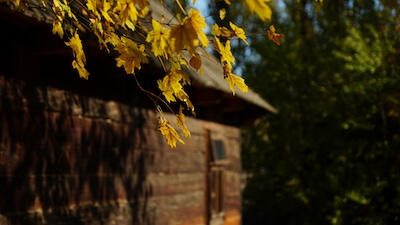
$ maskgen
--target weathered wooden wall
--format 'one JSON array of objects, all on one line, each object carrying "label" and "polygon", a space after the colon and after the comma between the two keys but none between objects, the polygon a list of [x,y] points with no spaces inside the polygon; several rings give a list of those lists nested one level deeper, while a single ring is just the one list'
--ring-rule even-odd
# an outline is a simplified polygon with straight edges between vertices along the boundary
[{"label": "weathered wooden wall", "polygon": [[[211,135],[224,139],[228,161],[224,178],[224,201],[225,225],[235,225],[240,223],[240,164],[239,133],[237,128],[189,118],[188,124],[193,136],[175,149],[170,149],[157,130],[157,116],[150,110],[140,109],[110,100],[103,100],[64,90],[43,86],[37,86],[0,76],[0,224],[158,224],[162,225],[183,224],[206,224],[206,171],[207,129],[211,130]],[[173,122],[173,115],[168,115]]]}]

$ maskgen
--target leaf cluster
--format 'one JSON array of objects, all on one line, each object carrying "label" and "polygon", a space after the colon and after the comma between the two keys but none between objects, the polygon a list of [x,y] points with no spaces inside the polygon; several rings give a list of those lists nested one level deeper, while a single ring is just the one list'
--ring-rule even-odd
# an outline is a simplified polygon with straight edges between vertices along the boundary
[{"label": "leaf cluster", "polygon": [[[147,91],[138,83],[139,88],[148,95],[154,103],[160,114],[160,130],[171,147],[175,147],[177,141],[184,143],[179,135],[166,119],[159,105],[164,104],[173,113],[177,114],[177,124],[186,137],[191,136],[184,123],[184,112],[188,112],[193,115],[195,111],[188,95],[185,91],[185,86],[190,85],[190,81],[183,71],[183,67],[189,67],[201,73],[202,69],[202,59],[207,53],[204,49],[212,40],[215,51],[219,53],[224,72],[223,76],[235,95],[235,86],[245,93],[248,89],[243,78],[232,73],[232,65],[235,61],[231,53],[230,39],[239,38],[246,42],[246,36],[244,30],[230,22],[230,28],[225,27],[217,28],[225,31],[225,33],[213,33],[213,37],[209,37],[203,32],[207,25],[204,18],[199,11],[178,0],[173,1],[127,0],[42,0],[38,2],[31,0],[8,0],[22,10],[28,10],[34,8],[53,16],[53,27],[52,32],[64,40],[66,45],[72,49],[73,55],[72,67],[78,71],[80,78],[89,79],[91,73],[86,70],[85,42],[81,40],[82,33],[87,33],[97,38],[98,47],[116,56],[116,66],[124,68],[126,74],[135,76],[136,71],[141,69],[142,64],[155,60],[159,61],[163,67],[165,74],[163,79],[157,81],[158,87],[162,95]],[[255,13],[264,21],[270,19],[271,15],[270,9],[265,0],[247,0],[243,2],[251,13]],[[178,10],[176,18],[165,10],[164,14],[159,17],[153,17],[151,4],[157,4],[165,8],[169,7]],[[171,104],[178,104],[179,112],[172,110]],[[223,2],[229,6],[229,1]],[[221,36],[225,40],[220,40]]]}]

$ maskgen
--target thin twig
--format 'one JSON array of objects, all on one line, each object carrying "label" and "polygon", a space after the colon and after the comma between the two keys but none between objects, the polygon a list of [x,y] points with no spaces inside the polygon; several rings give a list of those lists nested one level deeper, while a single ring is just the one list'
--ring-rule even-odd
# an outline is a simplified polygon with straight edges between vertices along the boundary
[{"label": "thin twig", "polygon": [[185,10],[181,4],[179,0],[175,0],[175,1],[185,16],[187,15],[186,11]]},{"label": "thin twig", "polygon": [[[140,90],[144,92],[148,95],[150,95],[156,98],[164,104],[166,105],[169,110],[173,113],[174,113],[173,109],[169,106],[170,105],[158,96],[151,92],[143,88],[140,84],[136,76],[134,75],[135,80]],[[149,96],[148,96],[153,102],[157,108],[158,105],[154,99]]]},{"label": "thin twig", "polygon": [[166,66],[165,66],[164,62],[163,62],[161,57],[158,57],[159,60],[165,72],[167,72]]}]

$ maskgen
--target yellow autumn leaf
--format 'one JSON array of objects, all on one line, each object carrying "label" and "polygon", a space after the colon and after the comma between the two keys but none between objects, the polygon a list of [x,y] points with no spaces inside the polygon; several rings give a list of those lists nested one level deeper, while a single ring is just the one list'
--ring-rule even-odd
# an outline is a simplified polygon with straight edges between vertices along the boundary
[{"label": "yellow autumn leaf", "polygon": [[285,35],[276,33],[276,30],[274,26],[272,24],[267,31],[267,33],[269,40],[273,41],[273,42],[279,46],[280,46],[280,39],[284,38],[284,36]]},{"label": "yellow autumn leaf", "polygon": [[215,47],[216,51],[220,54],[222,64],[230,65],[235,63],[235,59],[231,53],[230,40],[226,41],[225,46],[221,43],[218,37],[215,37],[216,49]]},{"label": "yellow autumn leaf", "polygon": [[183,113],[183,107],[181,106],[180,105],[179,114],[176,115],[177,124],[181,129],[185,137],[189,137],[191,136],[190,132],[187,127],[185,123],[185,117]]},{"label": "yellow autumn leaf", "polygon": [[178,141],[183,144],[184,144],[184,142],[179,136],[179,135],[169,122],[169,121],[164,118],[160,118],[159,123],[159,128],[158,128],[161,133],[165,138],[167,142],[167,144],[171,147],[176,147],[176,145],[177,141]]},{"label": "yellow autumn leaf", "polygon": [[269,27],[269,31],[273,33],[277,32],[276,31],[276,27],[275,29],[274,25],[272,25]]},{"label": "yellow autumn leaf", "polygon": [[86,70],[85,67],[86,59],[85,55],[83,51],[83,48],[81,40],[77,32],[75,32],[73,37],[67,42],[65,44],[70,47],[73,51],[74,55],[74,59],[72,63],[73,68],[77,69],[78,72],[81,78],[88,79],[89,74]]},{"label": "yellow autumn leaf", "polygon": [[148,33],[146,40],[147,42],[151,43],[152,47],[152,50],[155,56],[162,56],[167,57],[169,53],[171,55],[173,50],[171,48],[173,45],[172,41],[170,38],[170,30],[167,28],[163,27],[160,23],[153,19],[152,22],[153,30],[149,32]]},{"label": "yellow autumn leaf", "polygon": [[68,4],[67,0],[63,0],[63,8],[69,17],[75,20],[76,21],[78,20],[74,14],[73,14],[71,9],[69,5]]},{"label": "yellow autumn leaf", "polygon": [[270,0],[245,0],[245,2],[250,13],[254,13],[255,12],[262,21],[270,20],[271,18],[272,12],[270,8],[267,4],[267,2],[270,2]]},{"label": "yellow autumn leaf", "polygon": [[225,78],[226,79],[233,94],[234,96],[235,94],[235,86],[239,88],[242,92],[247,92],[248,90],[248,86],[245,84],[244,79],[234,74],[230,73],[229,72]]},{"label": "yellow autumn leaf", "polygon": [[182,77],[183,72],[180,70],[172,70],[169,74],[168,76],[170,77],[172,82],[170,84],[170,88],[176,93],[180,92],[182,89],[182,85],[180,83],[181,79],[182,81],[183,75]]},{"label": "yellow autumn leaf", "polygon": [[85,65],[81,62],[79,62],[75,60],[73,60],[72,65],[72,67],[78,71],[80,77],[87,80],[89,76],[89,72],[85,69]]},{"label": "yellow autumn leaf", "polygon": [[224,19],[226,15],[226,9],[224,8],[220,10],[219,11],[219,17],[221,20],[225,20]]},{"label": "yellow autumn leaf", "polygon": [[172,102],[176,102],[176,98],[174,97],[174,93],[172,89],[168,88],[165,84],[166,83],[168,78],[163,77],[165,78],[162,80],[158,80],[157,83],[160,90],[161,90],[164,97],[168,102],[168,103]]},{"label": "yellow autumn leaf", "polygon": [[189,16],[185,17],[183,21],[179,24],[172,27],[170,35],[175,41],[175,51],[178,52],[186,48],[189,51],[193,53],[198,45],[199,45],[198,41],[200,40],[202,46],[207,47],[208,45],[208,38],[202,30],[204,28],[207,26],[204,17],[201,16],[199,11],[194,9],[189,9]]},{"label": "yellow autumn leaf", "polygon": [[100,10],[104,18],[105,19],[109,22],[111,23],[115,23],[114,22],[109,13],[109,11],[112,7],[112,2],[110,1],[103,0],[103,2],[102,9]]},{"label": "yellow autumn leaf", "polygon": [[190,100],[188,94],[182,89],[177,93],[175,94],[178,99],[184,102],[185,102],[186,105],[189,110],[191,111],[192,115],[195,115],[194,106]]},{"label": "yellow autumn leaf", "polygon": [[246,40],[246,36],[244,30],[242,28],[238,27],[234,24],[231,21],[230,23],[230,27],[231,27],[233,31],[235,36],[242,40],[247,44],[249,43]]},{"label": "yellow autumn leaf", "polygon": [[62,3],[58,0],[53,0],[53,5],[52,7],[53,11],[58,19],[58,20],[63,21],[63,20],[65,17],[65,11],[63,10]]},{"label": "yellow autumn leaf", "polygon": [[108,43],[112,44],[114,47],[122,44],[120,38],[119,39],[118,35],[113,32],[109,34],[108,34],[106,38],[105,37],[105,42]]},{"label": "yellow autumn leaf", "polygon": [[101,7],[100,2],[99,0],[87,0],[86,7],[87,5],[88,10],[92,12],[96,17],[96,18],[100,19],[100,14],[99,14],[97,9]]},{"label": "yellow autumn leaf", "polygon": [[221,34],[219,26],[216,24],[214,24],[211,29],[211,34],[215,36],[220,36]]},{"label": "yellow autumn leaf", "polygon": [[204,18],[200,15],[200,11],[192,8],[192,9],[189,10],[189,19],[195,31],[198,36],[200,41],[202,44],[202,46],[207,47],[208,45],[208,39],[204,32],[202,30],[207,27],[207,25]]},{"label": "yellow autumn leaf", "polygon": [[118,68],[119,67],[124,66],[126,73],[130,74],[134,74],[134,70],[136,69],[140,69],[142,63],[146,63],[148,62],[147,55],[144,51],[146,46],[142,45],[138,45],[133,41],[127,38],[123,37],[122,37],[120,42],[116,45],[115,49],[120,53],[119,57],[116,59]]},{"label": "yellow autumn leaf", "polygon": [[171,78],[169,76],[165,76],[162,80],[159,80],[157,81],[158,87],[162,92],[162,93],[167,101],[170,103],[171,102],[176,102],[176,100],[174,96],[174,92],[172,88],[169,85],[170,81],[171,83]]},{"label": "yellow autumn leaf", "polygon": [[67,42],[66,41],[66,45],[70,47],[73,51],[75,55],[75,58],[84,62],[86,61],[85,55],[83,51],[83,48],[81,40],[77,32],[75,32],[73,37]]},{"label": "yellow autumn leaf", "polygon": [[180,52],[182,50],[186,48],[189,52],[194,52],[197,45],[196,40],[198,40],[197,37],[196,33],[193,27],[190,23],[185,22],[180,24],[176,25],[171,28],[170,36],[174,41],[174,49],[176,52]]},{"label": "yellow autumn leaf", "polygon": [[87,9],[95,13],[97,12],[98,2],[98,0],[87,0],[86,7],[87,5]]},{"label": "yellow autumn leaf", "polygon": [[58,20],[54,20],[53,25],[52,33],[54,34],[58,34],[61,39],[63,38],[64,32],[61,22]]},{"label": "yellow autumn leaf", "polygon": [[183,87],[181,83],[183,76],[182,77],[183,72],[179,70],[172,69],[162,80],[157,81],[159,89],[161,90],[164,96],[168,102],[175,102],[176,100],[174,96],[181,92]]},{"label": "yellow autumn leaf", "polygon": [[224,27],[220,27],[216,24],[215,23],[212,27],[211,32],[214,36],[219,36],[228,37],[228,38],[232,36],[232,33],[228,28]]},{"label": "yellow autumn leaf", "polygon": [[230,0],[224,0],[224,2],[228,5],[232,4],[231,3]]},{"label": "yellow autumn leaf", "polygon": [[138,19],[139,13],[137,10],[134,2],[130,0],[118,0],[116,5],[114,8],[114,14],[119,15],[119,19],[118,23],[123,27],[127,27],[133,31],[135,30],[135,26]]},{"label": "yellow autumn leaf", "polygon": [[103,23],[101,23],[99,19],[95,18],[97,19],[89,19],[90,23],[91,23],[93,32],[97,35],[100,34],[102,35],[104,32],[103,27]]}]

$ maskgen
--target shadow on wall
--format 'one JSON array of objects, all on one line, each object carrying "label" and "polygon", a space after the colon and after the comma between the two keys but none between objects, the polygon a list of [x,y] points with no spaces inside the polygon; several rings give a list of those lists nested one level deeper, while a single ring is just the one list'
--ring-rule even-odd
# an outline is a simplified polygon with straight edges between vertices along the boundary
[{"label": "shadow on wall", "polygon": [[[10,81],[0,76],[0,224],[155,224],[155,207],[148,203],[153,189],[146,180],[146,175],[154,160],[154,152],[144,148],[147,138],[144,128],[146,112],[118,104],[108,105],[103,101],[78,95],[65,91],[34,87],[15,81]],[[117,112],[119,120],[110,119],[109,113]]]}]

